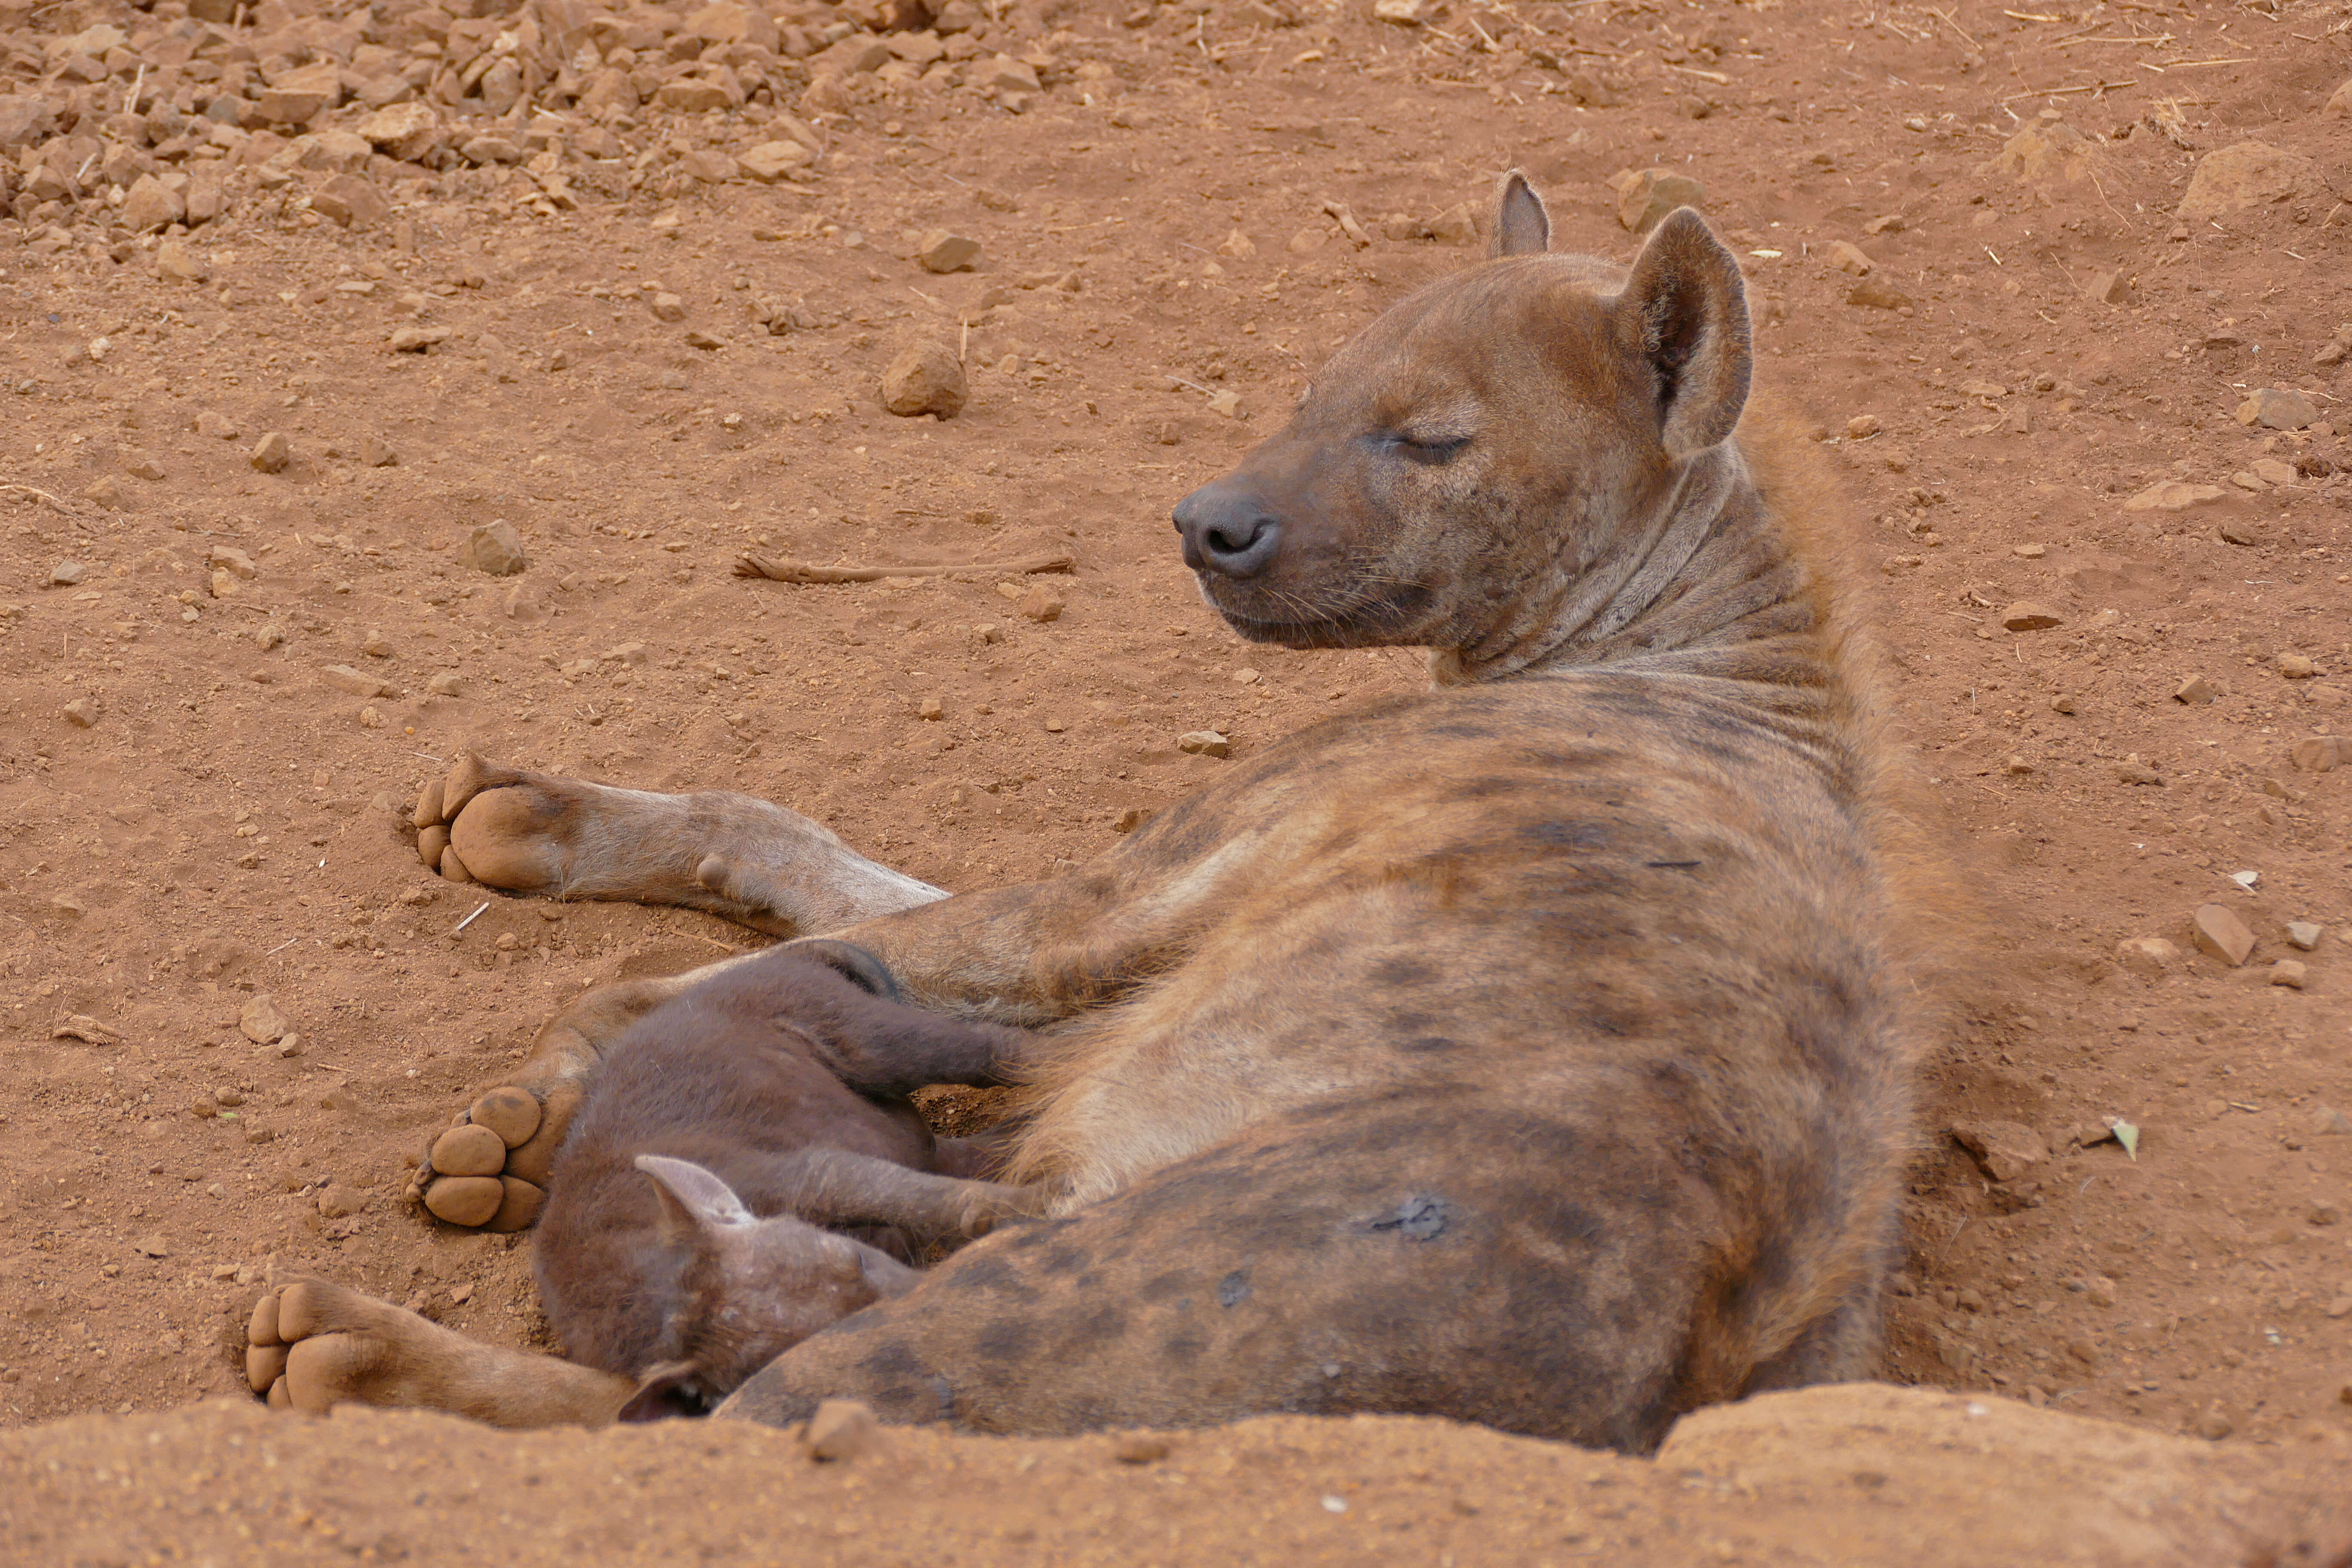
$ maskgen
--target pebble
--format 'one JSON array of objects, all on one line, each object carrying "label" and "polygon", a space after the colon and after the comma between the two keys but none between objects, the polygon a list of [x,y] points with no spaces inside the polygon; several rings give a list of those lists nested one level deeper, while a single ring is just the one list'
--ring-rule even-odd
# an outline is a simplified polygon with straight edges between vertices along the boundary
[{"label": "pebble", "polygon": [[2287,938],[2292,945],[2302,951],[2312,951],[2315,949],[2323,934],[2323,929],[2318,923],[2296,921],[2288,922],[2286,926]]},{"label": "pebble", "polygon": [[2118,944],[2117,960],[2124,968],[2132,972],[2153,975],[2165,973],[2184,956],[2177,944],[2159,937],[2146,936],[2126,939]]},{"label": "pebble", "polygon": [[2061,693],[2051,698],[2048,704],[2051,711],[2063,715],[2072,716],[2078,712],[2077,700],[2070,694]]},{"label": "pebble", "polygon": [[687,314],[683,300],[674,293],[656,292],[649,300],[649,307],[656,319],[673,323],[682,321]]},{"label": "pebble", "polygon": [[2115,765],[2116,775],[2119,781],[2127,784],[2148,786],[2161,786],[2165,782],[2160,773],[2133,753]]},{"label": "pebble", "polygon": [[158,246],[154,255],[154,266],[159,276],[186,282],[202,283],[210,278],[209,265],[184,243],[175,239],[166,239]]},{"label": "pebble", "polygon": [[320,673],[330,684],[362,698],[391,697],[395,688],[379,678],[348,665],[336,664],[322,667]]},{"label": "pebble", "polygon": [[2131,284],[2120,271],[2109,269],[2094,273],[2084,289],[2085,296],[2093,301],[2116,306],[2128,304],[2132,295]]},{"label": "pebble", "polygon": [[251,582],[257,574],[257,568],[246,551],[226,544],[214,544],[207,552],[207,564],[216,568],[226,569],[236,579]]},{"label": "pebble", "polygon": [[942,700],[934,694],[921,699],[919,704],[918,717],[925,721],[938,721],[943,719],[944,710]]},{"label": "pebble", "polygon": [[2002,614],[2002,626],[2014,633],[2045,629],[2060,625],[2062,617],[2054,610],[2038,602],[2029,600],[2013,603]]},{"label": "pebble", "polygon": [[2256,942],[2253,934],[2237,916],[2222,905],[2210,903],[2199,907],[2191,917],[2195,945],[2201,952],[2233,967],[2242,966]]},{"label": "pebble", "polygon": [[2253,392],[2237,407],[2236,419],[2242,426],[2278,430],[2301,430],[2318,418],[2315,404],[2301,392],[2267,386]]},{"label": "pebble", "polygon": [[772,184],[783,178],[790,171],[812,163],[815,154],[796,141],[773,141],[754,146],[739,156],[737,162],[742,172],[751,178],[765,184]]},{"label": "pebble", "polygon": [[2299,961],[2281,958],[2273,963],[2269,976],[2269,984],[2301,990],[2305,988],[2308,974],[2307,966]]},{"label": "pebble", "polygon": [[2048,1142],[2039,1132],[2020,1123],[2003,1121],[1955,1122],[1949,1129],[1955,1139],[1972,1152],[1995,1181],[2012,1181],[2050,1157]]},{"label": "pebble", "polygon": [[942,419],[952,417],[965,406],[969,397],[969,385],[962,364],[950,348],[935,341],[908,346],[891,362],[881,378],[881,399],[886,409],[893,415],[908,417],[929,414]]},{"label": "pebble", "polygon": [[2021,543],[2011,547],[2011,554],[2025,559],[2042,559],[2046,553],[2046,547],[2040,543]]},{"label": "pebble", "polygon": [[260,438],[248,455],[251,466],[261,472],[273,475],[283,471],[289,464],[292,455],[290,444],[281,433],[268,432]]},{"label": "pebble", "polygon": [[2282,654],[2277,658],[2276,666],[2281,676],[2287,679],[2309,679],[2318,672],[2315,660],[2300,654]]},{"label": "pebble", "polygon": [[238,1019],[238,1028],[248,1039],[257,1044],[274,1044],[289,1032],[290,1025],[269,994],[260,994],[249,999],[241,1009]]},{"label": "pebble", "polygon": [[1857,246],[1843,239],[1830,242],[1825,253],[1829,264],[1836,270],[1856,277],[1867,276],[1877,264]]},{"label": "pebble", "polygon": [[429,1158],[436,1172],[453,1176],[494,1176],[501,1171],[506,1162],[508,1146],[497,1132],[487,1127],[470,1123],[449,1128],[434,1142]]},{"label": "pebble", "polygon": [[1181,733],[1177,742],[1180,752],[1223,759],[1230,754],[1230,741],[1224,734],[1211,729]]},{"label": "pebble", "polygon": [[100,712],[93,700],[83,696],[63,705],[60,710],[62,716],[78,728],[89,729],[95,726],[100,717]]},{"label": "pebble", "polygon": [[869,1452],[878,1444],[881,1434],[880,1425],[872,1408],[858,1401],[843,1399],[822,1400],[801,1435],[811,1459],[832,1462],[850,1460]]},{"label": "pebble", "polygon": [[2210,1406],[2198,1416],[2194,1428],[2198,1436],[2212,1441],[2219,1441],[2231,1436],[2235,1430],[2234,1422],[2217,1405]]},{"label": "pebble", "polygon": [[365,467],[377,468],[395,466],[399,460],[397,450],[380,437],[372,434],[363,437],[360,444],[359,454],[361,463]]},{"label": "pebble", "polygon": [[1685,174],[1662,168],[1650,168],[1633,172],[1621,187],[1616,215],[1622,227],[1635,234],[1644,234],[1679,206],[1705,208],[1706,188],[1700,182]]},{"label": "pebble", "polygon": [[2296,741],[2291,746],[2288,752],[2294,767],[2302,771],[2320,773],[2331,771],[2340,763],[2352,762],[2352,739],[2330,736],[2314,736]]},{"label": "pebble", "polygon": [[919,243],[918,260],[925,270],[938,275],[973,269],[981,258],[982,247],[978,240],[940,228],[934,228],[922,235]]},{"label": "pebble", "polygon": [[460,694],[461,677],[455,671],[440,671],[429,676],[425,683],[426,689],[431,694],[445,697],[455,697]]},{"label": "pebble", "polygon": [[530,561],[520,534],[511,523],[502,519],[473,529],[459,553],[459,564],[492,576],[511,576],[524,572]]},{"label": "pebble", "polygon": [[1065,602],[1059,594],[1041,583],[1030,587],[1018,603],[1017,609],[1026,618],[1042,624],[1057,620],[1065,609]]},{"label": "pebble", "polygon": [[1876,415],[1862,414],[1850,418],[1846,426],[1846,438],[1853,440],[1862,440],[1879,434],[1883,426]]},{"label": "pebble", "polygon": [[86,563],[72,560],[62,560],[54,564],[48,574],[46,586],[76,586],[89,578],[91,569]]},{"label": "pebble", "polygon": [[2171,694],[2175,701],[2190,705],[2209,704],[2216,700],[2221,694],[2220,689],[2201,676],[2193,676],[2181,683]]},{"label": "pebble", "polygon": [[1874,275],[1861,279],[1847,294],[1846,302],[1853,306],[1886,310],[1896,310],[1911,306],[1914,302],[1910,297],[1882,277]]},{"label": "pebble", "polygon": [[2123,509],[2127,511],[2142,511],[2155,510],[2176,511],[2221,500],[2227,492],[2221,486],[2165,479],[2153,484],[2126,500]]}]

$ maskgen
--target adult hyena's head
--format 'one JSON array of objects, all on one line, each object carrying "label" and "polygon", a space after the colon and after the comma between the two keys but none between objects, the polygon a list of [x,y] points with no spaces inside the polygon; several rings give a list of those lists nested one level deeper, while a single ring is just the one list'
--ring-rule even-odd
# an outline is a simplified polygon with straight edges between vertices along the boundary
[{"label": "adult hyena's head", "polygon": [[1488,261],[1418,290],[1375,321],[1317,373],[1286,427],[1252,451],[1234,472],[1185,497],[1172,515],[1204,597],[1245,638],[1301,647],[1408,645],[1473,650],[1523,621],[1529,595],[1550,592],[1626,547],[1674,493],[1679,468],[1729,437],[1746,400],[1752,350],[1738,266],[1695,212],[1681,208],[1658,225],[1629,268],[1581,256],[1546,254],[1549,226],[1540,200],[1516,170],[1500,184]]}]

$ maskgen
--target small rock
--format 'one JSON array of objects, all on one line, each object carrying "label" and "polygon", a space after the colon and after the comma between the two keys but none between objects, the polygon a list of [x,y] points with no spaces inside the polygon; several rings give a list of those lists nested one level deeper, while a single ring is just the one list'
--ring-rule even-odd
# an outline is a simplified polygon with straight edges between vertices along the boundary
[{"label": "small rock", "polygon": [[2046,553],[2046,547],[2039,543],[2021,543],[2011,546],[2011,553],[2019,558],[2027,559],[2042,559]]},{"label": "small rock", "polygon": [[528,555],[519,532],[510,522],[501,519],[473,530],[459,553],[459,564],[493,576],[509,576],[521,574],[528,567]]},{"label": "small rock", "polygon": [[358,174],[343,174],[335,175],[311,194],[311,210],[347,228],[363,228],[389,219],[392,210],[389,201],[372,183]]},{"label": "small rock", "polygon": [[1066,605],[1060,595],[1041,583],[1030,587],[1015,606],[1023,616],[1035,622],[1045,623],[1059,619]]},{"label": "small rock", "polygon": [[2273,487],[2295,485],[2301,477],[2295,465],[2280,458],[2260,458],[2252,462],[2251,470],[2255,477]]},{"label": "small rock", "polygon": [[373,145],[386,156],[401,162],[417,163],[439,146],[443,132],[438,117],[430,106],[418,100],[389,105],[364,117],[352,127],[353,132]]},{"label": "small rock", "polygon": [[2142,761],[2136,752],[2115,765],[2116,775],[2119,781],[2127,784],[2147,786],[2162,786],[2165,781],[2159,771]]},{"label": "small rock", "polygon": [[2343,1211],[2339,1205],[2333,1202],[2322,1201],[2314,1205],[2307,1215],[2310,1225],[2321,1227],[2332,1226],[2340,1222]]},{"label": "small rock", "polygon": [[454,697],[459,695],[461,677],[455,671],[441,671],[434,674],[428,678],[425,684],[428,691],[435,695],[446,697]]},{"label": "small rock", "polygon": [[1851,440],[1862,440],[1878,435],[1883,427],[1881,422],[1875,415],[1863,414],[1850,418],[1845,428],[1846,437]]},{"label": "small rock", "polygon": [[2077,700],[2070,694],[2061,693],[2051,698],[2048,705],[2051,711],[2063,715],[2072,716],[2078,712]]},{"label": "small rock", "polygon": [[2269,984],[2288,987],[2299,990],[2305,988],[2308,973],[2307,966],[2299,961],[2281,958],[2273,963],[2269,976]]},{"label": "small rock", "polygon": [[275,1043],[289,1032],[290,1025],[269,994],[261,994],[250,998],[240,1010],[237,1028],[250,1040],[257,1044]]},{"label": "small rock", "polygon": [[215,544],[207,551],[206,564],[229,571],[235,578],[244,581],[253,581],[257,574],[257,568],[248,554],[241,549],[226,544]]},{"label": "small rock", "polygon": [[2078,1337],[2068,1341],[2065,1347],[2067,1353],[2074,1360],[2087,1366],[2095,1366],[2101,1358],[2096,1345],[2089,1339]]},{"label": "small rock", "polygon": [[2194,225],[2234,212],[2283,200],[2308,188],[2314,177],[2314,164],[2307,159],[2252,140],[2217,150],[2201,159],[2177,209],[2178,216]]},{"label": "small rock", "polygon": [[2055,611],[2035,601],[2019,601],[2010,605],[2002,614],[2002,626],[2013,633],[2046,629],[2059,625],[2062,618]]},{"label": "small rock", "polygon": [[283,435],[274,431],[264,435],[251,450],[249,459],[252,467],[264,473],[276,474],[284,470],[291,461],[292,452],[290,444]]},{"label": "small rock", "polygon": [[2275,661],[2280,676],[2290,680],[2312,679],[2317,672],[2317,668],[2314,660],[2305,656],[2295,654],[2281,654]]},{"label": "small rock", "polygon": [[1218,758],[1227,757],[1230,752],[1230,741],[1223,733],[1211,730],[1184,732],[1178,739],[1178,747],[1181,752]]},{"label": "small rock", "polygon": [[395,329],[388,335],[387,343],[394,353],[422,353],[449,339],[453,331],[446,327],[429,327],[409,324]]},{"label": "small rock", "polygon": [[1639,170],[1620,193],[1616,212],[1621,226],[1635,234],[1645,234],[1679,206],[1704,208],[1706,190],[1700,182],[1682,173],[1662,168]]},{"label": "small rock", "polygon": [[922,720],[935,721],[944,718],[944,708],[942,700],[938,695],[929,695],[920,700],[918,710],[918,717]]},{"label": "small rock", "polygon": [[974,90],[983,92],[993,90],[1003,93],[1037,94],[1043,89],[1034,68],[1023,61],[998,53],[986,62],[967,69],[965,80]]},{"label": "small rock", "polygon": [[159,1235],[149,1235],[133,1239],[131,1243],[132,1250],[145,1257],[152,1258],[163,1258],[171,1256],[172,1249],[166,1239]]},{"label": "small rock", "polygon": [[952,350],[942,343],[931,342],[910,346],[898,355],[885,371],[881,383],[881,396],[885,407],[894,415],[909,417],[929,413],[942,419],[951,417],[966,405],[970,389],[962,365]]},{"label": "small rock", "polygon": [[1155,1434],[1133,1433],[1121,1436],[1115,1439],[1111,1449],[1113,1458],[1121,1464],[1140,1465],[1155,1462],[1167,1457],[1173,1449],[1169,1438]]},{"label": "small rock", "polygon": [[2352,1136],[2352,1117],[2348,1117],[2343,1112],[2324,1105],[2313,1107],[2309,1114],[2308,1128],[2312,1136]]},{"label": "small rock", "polygon": [[193,422],[193,426],[199,435],[233,441],[242,436],[241,427],[234,421],[214,411],[206,410],[197,413]]},{"label": "small rock", "polygon": [[2339,763],[2352,761],[2352,739],[2331,736],[2314,736],[2296,741],[2289,749],[2289,756],[2294,767],[2302,771],[2319,773],[2332,771]]},{"label": "small rock", "polygon": [[47,586],[68,586],[77,585],[87,580],[90,574],[90,569],[85,563],[70,560],[61,560],[52,566],[47,581]]},{"label": "small rock", "polygon": [[186,282],[204,282],[210,277],[208,264],[180,240],[167,239],[159,244],[154,255],[154,264],[158,276]]},{"label": "small rock", "polygon": [[2233,967],[2242,966],[2256,942],[2253,934],[2237,916],[2222,905],[2210,903],[2199,907],[2191,917],[2195,945],[2201,952]]},{"label": "small rock", "polygon": [[1887,310],[1898,310],[1914,304],[1911,298],[1882,277],[1872,276],[1861,279],[1847,294],[1846,302],[1853,306]]},{"label": "small rock", "polygon": [[746,151],[737,160],[739,166],[747,176],[764,184],[774,184],[793,170],[809,164],[815,154],[797,142],[786,140],[761,143]]},{"label": "small rock", "polygon": [[2315,421],[2318,413],[2311,399],[2296,390],[2266,387],[2252,392],[2237,409],[2236,417],[2240,425],[2278,430],[2300,430]]},{"label": "small rock", "polygon": [[2195,484],[2176,480],[2165,480],[2152,484],[2125,501],[2124,510],[2129,511],[2160,510],[2178,511],[2223,499],[2226,493],[2222,487],[2207,484]]},{"label": "small rock", "polygon": [[940,227],[923,233],[919,243],[918,260],[925,270],[938,274],[947,274],[973,268],[981,257],[982,246],[978,240]]},{"label": "small rock", "polygon": [[372,434],[362,437],[359,449],[360,460],[364,467],[377,468],[395,466],[399,460],[397,451],[389,444],[377,436]]},{"label": "small rock", "polygon": [[1114,820],[1114,831],[1122,835],[1131,833],[1150,820],[1157,814],[1152,808],[1130,806],[1123,809]]},{"label": "small rock", "polygon": [[1954,1123],[1950,1130],[1954,1137],[1973,1154],[1995,1181],[2011,1182],[2050,1157],[2049,1144],[2039,1132],[2021,1124],[2000,1120]]},{"label": "small rock", "polygon": [[63,705],[60,710],[62,716],[78,728],[88,729],[95,726],[100,717],[100,711],[94,700],[87,696],[74,700]]},{"label": "small rock", "polygon": [[1859,278],[1870,274],[1877,264],[1857,246],[1843,240],[1831,241],[1825,252],[1826,258],[1834,269]]},{"label": "small rock", "polygon": [[2110,269],[2095,273],[2084,289],[2085,295],[2094,301],[2114,306],[2128,304],[2131,295],[2130,286],[2121,272]]},{"label": "small rock", "polygon": [[2296,921],[2287,922],[2286,931],[2290,944],[2302,951],[2312,951],[2315,949],[2323,934],[2323,928],[2315,922]]},{"label": "small rock", "polygon": [[186,215],[184,199],[152,174],[142,174],[128,191],[119,214],[121,225],[135,233],[141,233],[183,220]]},{"label": "small rock", "polygon": [[802,1438],[811,1458],[821,1461],[841,1461],[852,1459],[872,1450],[880,1438],[880,1424],[870,1407],[860,1402],[847,1399],[823,1400],[808,1421]]},{"label": "small rock", "polygon": [[376,677],[347,665],[337,664],[322,667],[320,673],[329,683],[355,695],[364,698],[391,697],[395,689],[388,683]]},{"label": "small rock", "polygon": [[2193,1427],[2198,1436],[2212,1441],[2219,1441],[2231,1436],[2235,1430],[2234,1423],[2217,1405],[2209,1407],[2199,1415]]},{"label": "small rock", "polygon": [[2173,700],[2189,705],[2210,704],[2221,695],[2220,689],[2201,676],[2194,676],[2182,682],[2172,693]]},{"label": "small rock", "polygon": [[2152,976],[2164,974],[2184,956],[2177,945],[2163,938],[2148,936],[2126,939],[2117,945],[2117,962],[2128,971]]},{"label": "small rock", "polygon": [[394,649],[380,629],[371,628],[362,643],[362,652],[368,656],[377,658],[390,658]]},{"label": "small rock", "polygon": [[2113,1278],[2101,1274],[2094,1274],[2084,1281],[2084,1293],[2092,1304],[2104,1308],[2116,1306],[2118,1298],[2117,1283]]}]

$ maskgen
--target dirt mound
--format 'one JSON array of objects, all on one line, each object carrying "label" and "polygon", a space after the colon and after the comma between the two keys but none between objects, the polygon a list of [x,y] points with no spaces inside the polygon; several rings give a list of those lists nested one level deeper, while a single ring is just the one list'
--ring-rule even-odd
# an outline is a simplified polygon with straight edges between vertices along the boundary
[{"label": "dirt mound", "polygon": [[0,1439],[0,1544],[17,1561],[113,1562],[165,1559],[429,1561],[458,1553],[516,1564],[761,1559],[788,1540],[838,1563],[1538,1562],[1850,1563],[1976,1562],[2141,1568],[2255,1563],[2339,1568],[2352,1549],[2343,1461],[2299,1463],[2028,1409],[2013,1402],[1863,1384],[1767,1396],[1686,1417],[1654,1461],[1635,1461],[1419,1418],[1258,1419],[1217,1431],[1043,1441],[887,1429],[855,1459],[815,1463],[794,1434],[714,1422],[514,1436],[443,1416],[343,1408],[326,1420],[278,1417],[229,1400],[131,1420],[79,1416]]}]

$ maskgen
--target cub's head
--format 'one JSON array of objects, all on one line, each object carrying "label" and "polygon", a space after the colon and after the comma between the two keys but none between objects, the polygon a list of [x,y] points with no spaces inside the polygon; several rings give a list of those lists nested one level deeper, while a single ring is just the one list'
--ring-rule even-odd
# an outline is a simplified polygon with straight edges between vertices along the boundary
[{"label": "cub's head", "polygon": [[1657,225],[1629,268],[1581,256],[1546,254],[1550,226],[1540,199],[1517,170],[1500,182],[1487,261],[1417,290],[1374,321],[1317,372],[1286,426],[1251,452],[1235,471],[1184,498],[1172,515],[1204,597],[1245,638],[1306,648],[1407,644],[1463,650],[1520,635],[1529,595],[1559,591],[1645,525],[1672,490],[1678,467],[1728,438],[1748,396],[1752,346],[1738,265],[1693,210],[1679,209]]},{"label": "cub's head", "polygon": [[638,1155],[634,1162],[653,1184],[661,1202],[661,1244],[680,1256],[675,1288],[667,1308],[656,1363],[640,1373],[640,1385],[616,1417],[625,1423],[704,1413],[771,1361],[810,1335],[907,1286],[912,1271],[875,1248],[784,1215],[761,1218],[751,1214],[722,1179],[698,1164],[664,1156]]}]

